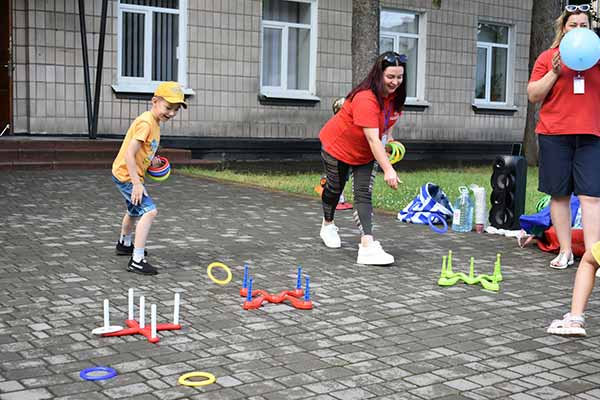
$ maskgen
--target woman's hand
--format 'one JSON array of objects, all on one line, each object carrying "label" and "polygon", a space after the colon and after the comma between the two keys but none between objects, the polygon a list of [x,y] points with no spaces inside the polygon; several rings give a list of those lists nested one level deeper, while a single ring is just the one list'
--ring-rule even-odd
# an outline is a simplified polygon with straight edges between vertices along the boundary
[{"label": "woman's hand", "polygon": [[552,70],[556,75],[560,75],[561,69],[561,61],[560,54],[561,53],[557,52],[553,55],[552,60]]},{"label": "woman's hand", "polygon": [[396,172],[393,167],[388,169],[388,170],[384,172],[384,179],[387,185],[391,187],[392,189],[396,190],[398,186],[399,179]]},{"label": "woman's hand", "polygon": [[555,83],[558,79],[561,73],[561,60],[559,52],[555,52],[552,57],[551,64],[552,69],[547,71],[543,77],[536,81],[530,81],[527,86],[528,100],[534,104],[544,101],[545,98],[552,89]]}]

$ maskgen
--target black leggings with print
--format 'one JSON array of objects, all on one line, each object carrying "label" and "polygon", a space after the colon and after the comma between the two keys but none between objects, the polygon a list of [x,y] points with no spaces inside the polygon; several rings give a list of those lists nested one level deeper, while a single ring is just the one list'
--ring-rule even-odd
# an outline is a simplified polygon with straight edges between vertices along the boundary
[{"label": "black leggings with print", "polygon": [[373,212],[372,203],[372,193],[376,170],[374,160],[364,165],[350,165],[338,160],[322,149],[321,154],[326,174],[326,182],[322,194],[322,202],[325,221],[333,221],[335,210],[346,183],[349,177],[349,172],[352,168],[353,179],[352,184],[352,189],[354,197],[354,219],[362,235],[372,235],[372,216]]}]

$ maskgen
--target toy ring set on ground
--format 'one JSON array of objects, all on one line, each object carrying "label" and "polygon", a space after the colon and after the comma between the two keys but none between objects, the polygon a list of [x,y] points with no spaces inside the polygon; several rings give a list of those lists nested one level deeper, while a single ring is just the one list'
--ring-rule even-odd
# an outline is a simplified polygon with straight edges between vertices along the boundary
[{"label": "toy ring set on ground", "polygon": [[[228,266],[220,262],[214,262],[210,264],[209,264],[207,268],[207,273],[209,278],[215,283],[221,285],[225,285],[229,283],[231,281],[232,277],[232,273]],[[221,280],[214,277],[212,273],[212,269],[216,267],[223,269],[226,272],[227,276],[225,279]]]},{"label": "toy ring set on ground", "polygon": [[[448,225],[444,216],[440,214],[432,213],[431,212],[428,219],[428,223],[432,231],[442,234],[447,232],[448,228]],[[435,227],[433,219],[436,218],[442,222],[443,228],[439,228]]]},{"label": "toy ring set on ground", "polygon": [[171,167],[167,157],[157,156],[157,157],[161,162],[161,166],[157,167],[150,166],[147,171],[147,176],[152,180],[157,182],[161,182],[166,180],[170,175],[171,171]]},{"label": "toy ring set on ground", "polygon": [[389,162],[390,161],[392,165],[403,159],[404,156],[406,151],[404,146],[401,142],[395,141],[391,141],[385,144],[387,149],[388,147],[391,151],[389,158]]},{"label": "toy ring set on ground", "polygon": [[[205,372],[191,372],[182,375],[179,377],[178,382],[181,385],[193,387],[204,386],[211,384],[216,382],[216,377],[212,374]],[[190,378],[195,378],[198,377],[202,377],[207,379],[200,381],[190,380]]]},{"label": "toy ring set on ground", "polygon": [[[90,381],[97,381],[110,379],[116,376],[117,374],[116,370],[112,368],[108,367],[104,367],[94,367],[85,369],[80,372],[80,378]],[[101,375],[95,375],[95,373],[104,373]]]}]

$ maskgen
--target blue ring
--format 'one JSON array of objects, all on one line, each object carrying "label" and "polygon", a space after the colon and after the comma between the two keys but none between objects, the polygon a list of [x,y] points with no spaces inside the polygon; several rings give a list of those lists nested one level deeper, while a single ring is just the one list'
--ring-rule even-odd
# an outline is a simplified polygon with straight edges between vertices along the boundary
[{"label": "blue ring", "polygon": [[148,174],[155,177],[161,177],[165,175],[170,172],[170,168],[171,167],[167,168],[163,171],[159,172],[155,172],[148,170]]},{"label": "blue ring", "polygon": [[[434,232],[442,234],[447,232],[448,228],[447,222],[446,222],[445,218],[439,216],[433,213],[431,213],[428,219],[428,223],[430,227]],[[433,218],[436,217],[441,220],[444,227],[442,228],[437,228],[432,222],[432,218]]]},{"label": "blue ring", "polygon": [[[110,379],[116,376],[118,372],[114,369],[109,367],[91,367],[93,368],[88,368],[81,371],[79,375],[82,379],[90,381],[97,381]],[[97,376],[90,376],[89,374],[94,372],[106,372],[106,374]]]}]

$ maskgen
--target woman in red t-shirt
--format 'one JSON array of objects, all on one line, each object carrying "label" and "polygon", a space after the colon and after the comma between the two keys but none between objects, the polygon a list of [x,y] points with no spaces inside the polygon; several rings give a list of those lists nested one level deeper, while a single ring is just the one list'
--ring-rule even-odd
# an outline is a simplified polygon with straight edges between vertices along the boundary
[{"label": "woman in red t-shirt", "polygon": [[555,26],[556,36],[551,48],[543,52],[536,61],[528,86],[528,96],[531,103],[542,103],[536,128],[539,146],[539,190],[551,195],[551,217],[560,245],[560,254],[550,262],[550,268],[563,269],[573,264],[573,255],[571,247],[571,226],[570,197],[572,193],[578,196],[581,204],[585,246],[588,251],[600,238],[600,164],[600,113],[597,108],[600,103],[600,63],[585,71],[575,71],[562,64],[559,52],[559,45],[565,34],[575,28],[590,28],[591,22],[590,5],[577,6],[569,5],[557,20]]},{"label": "woman in red t-shirt", "polygon": [[[581,204],[583,229],[586,252],[591,251],[593,245],[600,240],[600,141],[600,113],[597,109],[600,102],[600,63],[585,71],[575,71],[562,64],[559,52],[559,45],[565,34],[575,28],[590,29],[592,21],[589,5],[568,5],[555,24],[556,37],[550,49],[543,52],[536,61],[528,86],[528,96],[531,103],[542,102],[537,129],[539,147],[539,190],[551,195],[551,217],[560,245],[559,255],[551,261],[550,268],[563,269],[574,263],[571,246],[571,224],[570,197],[572,193],[578,196]],[[571,310],[563,319],[555,321],[548,329],[547,333],[585,335],[583,313],[595,282],[595,270],[590,263],[581,263],[576,277]]]},{"label": "woman in red t-shirt", "polygon": [[322,194],[322,200],[324,216],[320,234],[326,246],[332,248],[341,248],[341,241],[333,221],[335,210],[351,169],[353,174],[354,218],[361,232],[361,240],[356,263],[372,265],[386,265],[394,262],[394,257],[384,251],[379,243],[372,238],[372,192],[376,170],[376,160],[384,173],[384,180],[392,189],[397,189],[398,177],[389,160],[382,141],[383,134],[387,134],[387,141],[392,140],[392,129],[402,110],[406,97],[406,56],[387,51],[378,57],[367,77],[347,95],[341,110],[328,121],[319,133],[322,146],[321,153],[327,177]]}]

